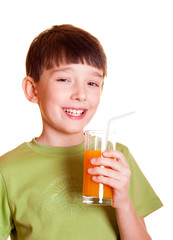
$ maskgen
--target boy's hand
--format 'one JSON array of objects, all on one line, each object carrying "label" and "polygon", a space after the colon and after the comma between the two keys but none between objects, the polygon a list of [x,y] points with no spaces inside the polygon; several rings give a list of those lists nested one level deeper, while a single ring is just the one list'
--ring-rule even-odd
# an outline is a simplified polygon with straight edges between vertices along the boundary
[{"label": "boy's hand", "polygon": [[[121,152],[109,150],[110,151],[104,151],[102,154],[103,157],[90,159],[93,165],[97,165],[97,167],[95,167],[88,169],[88,171],[91,175],[95,175],[93,177],[93,181],[107,185],[113,188],[113,199],[112,206],[115,208],[124,208],[127,204],[127,207],[130,201],[129,192],[129,187],[130,177],[131,173],[127,162],[124,156]],[[104,168],[98,167],[98,165],[102,166],[106,167]],[[110,158],[114,158],[115,159],[110,159]]]}]

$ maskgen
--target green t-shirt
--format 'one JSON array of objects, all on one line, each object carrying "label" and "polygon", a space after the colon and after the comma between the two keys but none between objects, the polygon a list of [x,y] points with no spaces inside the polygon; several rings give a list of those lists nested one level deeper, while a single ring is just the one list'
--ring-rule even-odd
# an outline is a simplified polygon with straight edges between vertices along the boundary
[{"label": "green t-shirt", "polygon": [[[31,142],[23,144],[0,158],[0,240],[6,240],[10,233],[11,239],[30,240],[46,239],[53,240],[57,239],[64,240],[89,240],[112,240],[119,239],[119,235],[115,213],[115,209],[110,206],[91,206],[82,204],[82,188],[83,166],[83,144],[72,147],[52,147],[40,145],[34,138]],[[162,206],[161,202],[142,173],[128,149],[121,144],[117,144],[117,150],[123,152],[129,164],[131,171],[130,189],[129,190],[132,202],[137,212],[138,216],[145,216]]]}]

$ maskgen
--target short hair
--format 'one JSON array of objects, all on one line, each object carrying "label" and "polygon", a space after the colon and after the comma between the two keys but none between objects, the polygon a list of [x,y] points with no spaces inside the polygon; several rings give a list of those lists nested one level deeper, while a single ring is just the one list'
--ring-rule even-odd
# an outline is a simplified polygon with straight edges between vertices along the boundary
[{"label": "short hair", "polygon": [[81,29],[69,24],[64,24],[62,25],[56,25],[40,33],[32,42],[29,48],[26,59],[26,74],[34,79],[35,82],[38,82],[42,73],[44,69],[50,69],[55,65],[59,66],[59,65],[64,63],[71,64],[82,63],[82,64],[86,63],[99,69],[103,70],[103,78],[107,73],[107,59],[103,48],[98,39],[85,30]]}]

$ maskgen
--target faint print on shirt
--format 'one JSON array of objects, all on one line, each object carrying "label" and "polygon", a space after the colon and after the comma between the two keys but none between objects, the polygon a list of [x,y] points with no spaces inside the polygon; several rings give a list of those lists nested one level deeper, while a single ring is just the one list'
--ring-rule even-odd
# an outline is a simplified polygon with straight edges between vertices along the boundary
[{"label": "faint print on shirt", "polygon": [[53,180],[48,186],[44,192],[44,204],[43,206],[46,210],[51,211],[58,208],[58,209],[64,213],[72,215],[77,215],[84,211],[85,206],[82,203],[82,183],[81,179],[80,179],[75,176],[74,177],[70,176],[63,176]]}]

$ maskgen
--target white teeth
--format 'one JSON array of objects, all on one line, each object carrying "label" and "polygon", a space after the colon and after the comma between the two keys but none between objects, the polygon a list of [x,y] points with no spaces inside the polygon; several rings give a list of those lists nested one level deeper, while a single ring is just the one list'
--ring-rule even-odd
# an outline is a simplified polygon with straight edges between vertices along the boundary
[{"label": "white teeth", "polygon": [[84,110],[80,110],[70,109],[64,109],[64,111],[70,115],[75,116],[79,116],[83,114],[84,112]]}]

